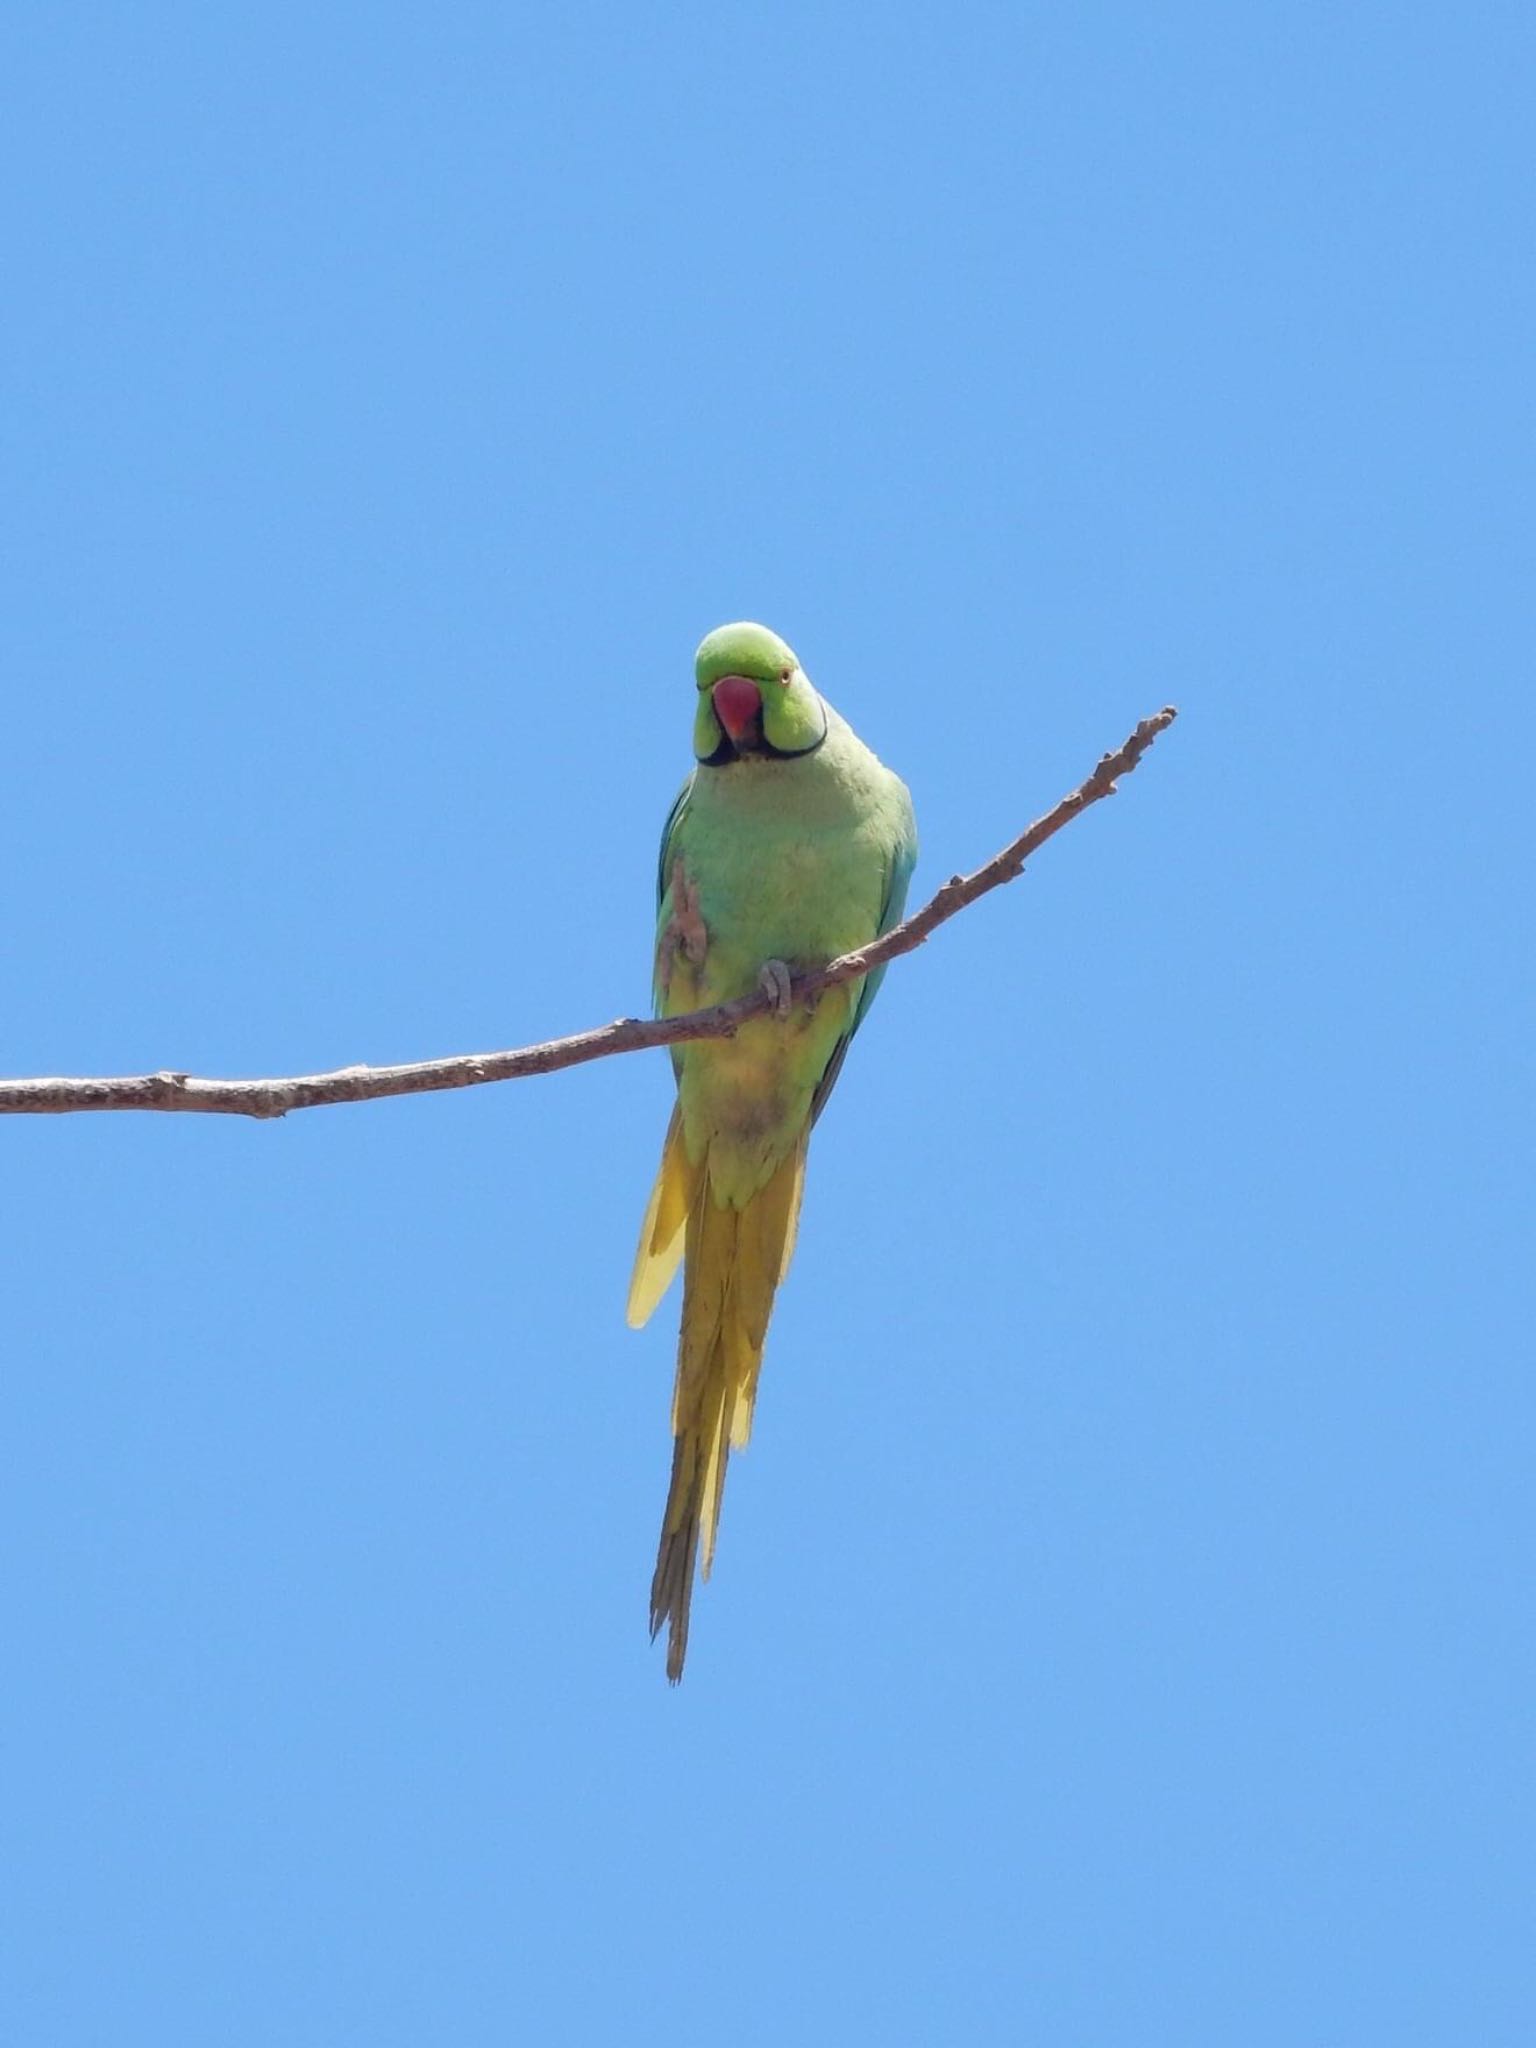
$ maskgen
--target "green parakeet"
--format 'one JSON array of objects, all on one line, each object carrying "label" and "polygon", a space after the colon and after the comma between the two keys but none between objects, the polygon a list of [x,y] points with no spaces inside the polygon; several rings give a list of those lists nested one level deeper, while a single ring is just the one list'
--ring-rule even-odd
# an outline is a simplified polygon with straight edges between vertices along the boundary
[{"label": "green parakeet", "polygon": [[711,631],[696,652],[695,767],[667,819],[660,856],[654,990],[658,1014],[675,1015],[769,986],[777,1012],[753,1017],[733,1036],[674,1047],[677,1098],[643,1228],[629,1296],[628,1319],[636,1328],[648,1318],[683,1260],[684,1296],[672,1415],[675,1454],[651,1597],[651,1635],[668,1625],[667,1673],[676,1682],[684,1667],[696,1560],[709,1573],[729,1451],[748,1441],[766,1329],[793,1248],[809,1136],[884,970],[789,1007],[788,975],[867,944],[899,921],[917,851],[910,795],[815,690],[787,643],[762,625],[741,621]]}]

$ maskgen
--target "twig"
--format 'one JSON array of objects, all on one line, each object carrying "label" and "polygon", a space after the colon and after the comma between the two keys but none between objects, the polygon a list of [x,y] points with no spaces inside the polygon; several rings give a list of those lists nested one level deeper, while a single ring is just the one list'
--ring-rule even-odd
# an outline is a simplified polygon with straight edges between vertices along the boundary
[{"label": "twig", "polygon": [[[328,1073],[283,1079],[211,1080],[171,1071],[112,1078],[41,1078],[0,1081],[0,1114],[133,1110],[238,1114],[266,1120],[298,1109],[451,1089],[548,1073],[614,1054],[730,1035],[747,1019],[770,1008],[772,994],[761,989],[728,1002],[668,1019],[623,1019],[594,1030],[516,1050],[450,1057],[383,1067],[355,1066]],[[1113,793],[1118,778],[1129,773],[1177,714],[1168,706],[1142,722],[1119,749],[1105,756],[1085,782],[973,874],[950,878],[924,907],[868,947],[793,978],[792,999],[807,999],[915,949],[940,925],[989,891],[1017,877],[1029,856],[1088,806]]]}]

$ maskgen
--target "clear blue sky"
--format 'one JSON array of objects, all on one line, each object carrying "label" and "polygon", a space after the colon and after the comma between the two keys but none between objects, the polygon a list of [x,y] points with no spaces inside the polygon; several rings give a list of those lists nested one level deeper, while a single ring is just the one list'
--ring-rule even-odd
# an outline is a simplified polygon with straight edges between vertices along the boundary
[{"label": "clear blue sky", "polygon": [[892,975],[814,1145],[806,1219],[681,1689],[669,1692],[643,1624],[664,1481],[675,1309],[629,1335],[621,1297],[670,1096],[661,1055],[459,1096],[244,1121],[86,1117],[6,1122],[0,1344],[0,2038],[21,2048],[1043,2043],[1043,2048],[1521,2048],[1534,2036],[1529,810],[1532,28],[1525,6],[72,6],[13,0],[0,33],[3,426],[0,821],[4,1071],[270,1073],[524,1043],[645,1005],[656,834],[689,757],[692,646],[718,620],[763,617],[916,795],[923,891],[988,854],[1166,699],[1183,719],[1118,796]]}]

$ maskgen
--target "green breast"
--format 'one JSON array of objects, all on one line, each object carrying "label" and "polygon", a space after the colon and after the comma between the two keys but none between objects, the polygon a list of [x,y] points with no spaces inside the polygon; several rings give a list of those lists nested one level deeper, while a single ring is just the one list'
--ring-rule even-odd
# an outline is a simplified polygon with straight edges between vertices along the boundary
[{"label": "green breast", "polygon": [[[893,848],[894,816],[907,802],[901,785],[832,713],[833,728],[817,753],[797,760],[748,759],[699,770],[670,842],[668,862],[683,862],[706,932],[703,961],[674,958],[661,1004],[669,1015],[754,990],[764,962],[778,958],[795,971],[868,943],[878,931]],[[721,1198],[739,1205],[765,1181],[808,1121],[813,1091],[851,1020],[858,984],[829,992],[811,1012],[799,1007],[789,1020],[753,1019],[732,1040],[704,1041],[679,1049],[679,1089],[690,1153],[710,1152],[710,1178]]]}]

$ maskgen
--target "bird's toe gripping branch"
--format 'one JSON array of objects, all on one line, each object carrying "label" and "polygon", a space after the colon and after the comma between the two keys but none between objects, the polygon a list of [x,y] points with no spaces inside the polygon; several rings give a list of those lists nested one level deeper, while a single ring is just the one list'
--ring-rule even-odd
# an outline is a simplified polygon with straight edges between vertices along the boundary
[{"label": "bird's toe gripping branch", "polygon": [[759,986],[771,999],[774,1013],[781,1021],[789,1016],[791,1007],[791,974],[788,965],[783,960],[773,959],[763,964],[759,976]]}]

